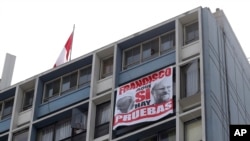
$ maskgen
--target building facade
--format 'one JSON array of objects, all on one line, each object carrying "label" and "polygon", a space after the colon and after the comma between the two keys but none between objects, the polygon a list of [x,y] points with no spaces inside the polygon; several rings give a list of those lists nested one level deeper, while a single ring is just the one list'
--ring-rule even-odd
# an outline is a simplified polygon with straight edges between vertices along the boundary
[{"label": "building facade", "polygon": [[[250,124],[250,102],[250,66],[240,45],[222,10],[211,13],[209,8],[198,7],[161,23],[77,58],[54,69],[43,72],[0,91],[0,141],[116,141],[222,141],[229,141],[229,124]],[[150,82],[155,77],[160,77],[160,69],[171,68],[172,72],[171,77],[172,111],[156,120],[142,122],[127,126],[123,125],[113,128],[115,120],[114,115],[117,105],[118,90],[125,85],[151,75]],[[128,97],[124,100],[131,102],[134,98]],[[126,90],[135,88],[132,84]],[[143,111],[139,115],[146,115]],[[147,105],[140,104],[142,108]],[[153,73],[159,72],[158,76]]]}]

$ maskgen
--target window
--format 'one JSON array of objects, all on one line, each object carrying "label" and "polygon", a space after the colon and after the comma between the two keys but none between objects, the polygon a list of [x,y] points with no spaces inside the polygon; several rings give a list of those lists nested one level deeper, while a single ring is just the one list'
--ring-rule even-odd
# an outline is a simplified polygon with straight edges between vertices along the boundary
[{"label": "window", "polygon": [[78,140],[85,141],[86,139],[86,132],[87,116],[87,112],[82,112],[81,109],[75,108],[72,111],[72,118],[68,118],[55,123],[43,128],[39,129],[38,132],[37,140],[40,141],[80,141]]},{"label": "window", "polygon": [[176,140],[176,136],[175,129],[171,129],[166,131],[162,131],[160,132],[155,134],[155,135],[148,137],[147,137],[143,139],[138,140],[140,141],[174,141]]},{"label": "window", "polygon": [[56,79],[58,80],[55,80],[47,84],[46,84],[45,88],[46,86],[46,91],[44,97],[44,102],[48,101],[48,100],[53,98],[54,97],[59,95],[60,87],[60,79]]},{"label": "window", "polygon": [[194,22],[194,23],[189,24],[185,26],[185,37],[184,35],[185,40],[185,44],[188,44],[195,41],[199,39],[199,33],[198,22]]},{"label": "window", "polygon": [[61,92],[64,93],[68,92],[72,90],[76,89],[77,83],[77,72],[75,72],[73,73],[63,77],[62,79],[62,83]]},{"label": "window", "polygon": [[2,119],[5,119],[11,116],[12,112],[14,99],[9,99],[11,100],[6,100],[4,103],[4,104],[2,112]]},{"label": "window", "polygon": [[91,76],[91,66],[89,66],[84,68],[83,68],[72,73],[67,74],[56,79],[46,83],[44,89],[43,102],[46,102],[64,94],[65,94],[77,89],[77,88],[81,88],[90,84]]},{"label": "window", "polygon": [[34,90],[32,89],[33,90],[26,91],[24,94],[23,103],[22,107],[22,111],[26,110],[31,108],[33,103]]},{"label": "window", "polygon": [[107,102],[96,106],[96,115],[95,134],[95,138],[108,134],[109,130],[109,121],[110,123],[111,113],[110,102]]},{"label": "window", "polygon": [[196,94],[200,92],[200,75],[199,60],[195,60],[182,67],[181,68],[181,88],[181,94],[182,98],[190,96]]},{"label": "window", "polygon": [[171,33],[162,36],[161,39],[161,47],[160,45],[161,54],[165,54],[166,53],[170,50],[174,49],[175,45],[175,32],[169,32]]},{"label": "window", "polygon": [[81,129],[86,130],[87,124],[87,112],[83,112],[79,109],[78,108],[74,108],[72,111],[72,117],[71,124],[72,128],[77,129]]},{"label": "window", "polygon": [[113,74],[113,57],[111,57],[102,61],[101,72],[101,79],[109,76]]},{"label": "window", "polygon": [[159,38],[155,39],[146,43],[145,42],[142,46],[142,61],[145,61],[153,58],[158,56],[159,50],[159,43],[158,39]]},{"label": "window", "polygon": [[189,121],[184,123],[184,127],[185,141],[201,141],[202,139],[202,131],[201,120],[199,119],[194,119],[196,120]]},{"label": "window", "polygon": [[170,129],[170,130],[163,132],[160,133],[159,138],[160,141],[176,141],[176,136],[175,129]]},{"label": "window", "polygon": [[57,123],[41,129],[38,132],[38,141],[57,141],[65,139],[71,136],[72,129],[71,128],[71,123],[70,119],[66,119],[66,120],[61,121]]},{"label": "window", "polygon": [[124,67],[124,69],[126,69],[140,63],[140,46],[137,46],[133,48],[126,51],[125,54],[124,60],[125,58],[124,64],[125,62]]},{"label": "window", "polygon": [[165,34],[159,36],[153,39],[148,40],[150,41],[143,42],[132,47],[128,49],[124,50],[123,59],[123,70],[125,70],[131,67],[141,63],[157,57],[160,55],[166,54],[168,52],[174,49],[175,43],[175,33],[176,32],[172,31]]},{"label": "window", "polygon": [[144,139],[138,141],[159,141],[157,139],[157,135],[153,135],[155,136],[148,137]]},{"label": "window", "polygon": [[28,139],[28,130],[23,130],[25,131],[18,132],[13,135],[13,141],[27,141]]},{"label": "window", "polygon": [[0,101],[0,119],[1,119],[2,107],[2,103]]},{"label": "window", "polygon": [[89,84],[91,79],[91,66],[90,66],[86,68],[85,68],[81,70],[80,69],[79,83],[79,87],[81,87],[85,86]]}]

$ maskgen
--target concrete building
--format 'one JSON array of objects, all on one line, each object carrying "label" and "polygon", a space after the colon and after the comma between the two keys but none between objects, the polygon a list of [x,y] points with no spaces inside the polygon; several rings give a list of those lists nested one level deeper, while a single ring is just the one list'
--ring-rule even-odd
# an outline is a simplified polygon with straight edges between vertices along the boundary
[{"label": "concrete building", "polygon": [[[36,75],[21,82],[6,88],[0,91],[0,141],[81,141],[188,141],[229,141],[229,124],[250,124],[250,102],[250,67],[247,59],[227,19],[222,11],[218,9],[213,13],[207,8],[198,7],[144,30],[77,58],[58,67]],[[127,116],[125,120],[130,126],[123,125],[113,128],[117,103],[118,91],[141,90],[152,85],[141,88],[130,83],[147,77],[152,82],[157,78],[161,78],[161,72],[163,68],[171,69],[171,84],[172,104],[167,108],[173,110],[164,116],[154,120],[150,116],[150,110],[140,110],[140,116],[148,116],[151,121],[139,122],[133,125],[131,119],[138,120],[132,112],[132,117],[125,115],[129,113],[118,114]],[[124,99],[130,103],[134,99],[133,95]],[[157,108],[157,112],[161,113],[165,109]],[[142,109],[152,105],[141,105]],[[121,87],[129,83],[129,87]],[[149,81],[144,84],[151,84]],[[150,99],[152,95],[147,95]]]}]

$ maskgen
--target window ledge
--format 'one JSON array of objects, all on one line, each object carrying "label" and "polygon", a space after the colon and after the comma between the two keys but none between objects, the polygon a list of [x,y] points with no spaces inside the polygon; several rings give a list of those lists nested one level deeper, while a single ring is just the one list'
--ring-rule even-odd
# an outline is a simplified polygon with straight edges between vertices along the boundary
[{"label": "window ledge", "polygon": [[19,111],[19,115],[23,115],[22,114],[30,112],[32,110],[32,106],[31,108],[24,110],[20,112]]},{"label": "window ledge", "polygon": [[202,94],[198,93],[193,95],[179,100],[180,106],[181,104],[182,111],[187,111],[193,108],[201,105],[201,95]]},{"label": "window ledge", "polygon": [[197,41],[194,41],[190,43],[186,44],[182,46],[182,50],[184,48],[186,48],[195,44],[199,43],[199,40],[195,40]]},{"label": "window ledge", "polygon": [[112,78],[113,75],[110,75],[106,77],[98,80],[97,83],[101,83],[101,82],[106,80]]}]

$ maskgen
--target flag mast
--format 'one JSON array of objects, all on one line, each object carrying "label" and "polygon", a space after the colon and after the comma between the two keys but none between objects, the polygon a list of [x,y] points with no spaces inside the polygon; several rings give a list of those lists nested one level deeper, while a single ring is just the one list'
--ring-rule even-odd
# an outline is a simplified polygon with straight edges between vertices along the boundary
[{"label": "flag mast", "polygon": [[71,46],[70,55],[69,61],[71,61],[72,52],[73,46],[73,41],[74,37],[73,39],[74,36],[75,24],[73,26],[73,31],[72,35],[73,33],[72,38],[72,42]]}]

